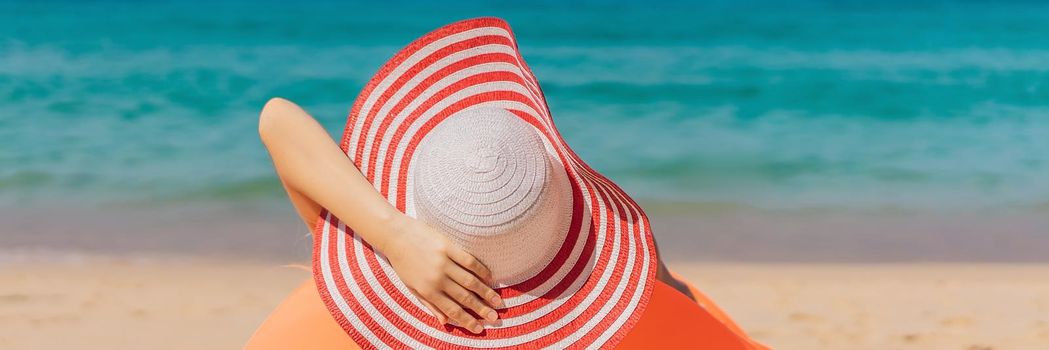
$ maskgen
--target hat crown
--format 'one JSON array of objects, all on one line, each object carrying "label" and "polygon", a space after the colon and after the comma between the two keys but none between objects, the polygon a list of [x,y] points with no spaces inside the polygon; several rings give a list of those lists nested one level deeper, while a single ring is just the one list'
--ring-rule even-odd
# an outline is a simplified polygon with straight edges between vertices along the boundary
[{"label": "hat crown", "polygon": [[497,284],[510,285],[526,280],[541,271],[552,259],[563,243],[571,216],[570,186],[563,167],[555,157],[534,127],[506,110],[493,108],[477,108],[458,113],[441,122],[425,135],[415,155],[414,186],[415,216],[447,234],[452,241],[476,257],[490,269]]}]

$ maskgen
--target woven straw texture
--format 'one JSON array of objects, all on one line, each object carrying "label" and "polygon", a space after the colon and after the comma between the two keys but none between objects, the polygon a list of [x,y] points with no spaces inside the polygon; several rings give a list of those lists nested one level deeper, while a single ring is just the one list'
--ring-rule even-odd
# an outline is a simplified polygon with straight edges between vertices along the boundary
[{"label": "woven straw texture", "polygon": [[330,213],[322,213],[314,229],[314,275],[320,294],[335,319],[357,343],[367,348],[445,348],[468,349],[511,348],[611,348],[627,333],[645,308],[655,279],[656,260],[649,222],[640,207],[620,188],[585,164],[566,144],[555,127],[539,85],[518,51],[517,43],[507,23],[497,18],[477,18],[447,25],[416,40],[392,57],[363,89],[352,109],[340,147],[391,205],[448,233],[452,240],[479,258],[497,274],[498,291],[508,306],[498,311],[500,320],[479,335],[438,323],[397,277],[386,259]]}]

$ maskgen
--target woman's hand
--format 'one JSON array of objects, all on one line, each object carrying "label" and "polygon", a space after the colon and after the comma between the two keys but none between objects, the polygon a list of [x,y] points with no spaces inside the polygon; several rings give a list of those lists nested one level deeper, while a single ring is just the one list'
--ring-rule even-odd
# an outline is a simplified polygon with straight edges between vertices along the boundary
[{"label": "woman's hand", "polygon": [[487,284],[491,282],[491,272],[474,257],[455,245],[442,233],[430,227],[421,221],[402,215],[389,226],[390,230],[383,239],[382,247],[377,247],[385,255],[400,278],[423,303],[445,324],[449,321],[474,333],[483,332],[483,325],[464,309],[469,309],[489,322],[497,320],[497,314],[494,309],[504,307],[503,302],[496,292]]},{"label": "woman's hand", "polygon": [[469,309],[487,320],[494,321],[497,316],[492,308],[503,308],[502,302],[496,293],[482,281],[490,279],[490,271],[472,256],[454,245],[441,233],[421,222],[406,216],[391,205],[358,170],[319,123],[292,102],[277,97],[267,102],[260,116],[259,135],[269,151],[280,179],[307,226],[313,224],[323,208],[336,215],[365,240],[388,258],[397,274],[443,324],[449,321],[476,333],[484,330],[475,318],[463,309]]}]

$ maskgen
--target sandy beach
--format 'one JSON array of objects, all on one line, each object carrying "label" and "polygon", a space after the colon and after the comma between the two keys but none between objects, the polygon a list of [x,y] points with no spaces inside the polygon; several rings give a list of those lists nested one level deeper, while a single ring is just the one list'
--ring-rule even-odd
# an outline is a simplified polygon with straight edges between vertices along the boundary
[{"label": "sandy beach", "polygon": [[[781,214],[740,211],[665,212],[654,207],[653,228],[668,264],[720,303],[754,337],[778,349],[1037,349],[1049,346],[1049,266],[1043,258],[1047,239],[1039,228],[1049,224],[1045,216],[1032,213],[993,215],[856,215],[845,213]],[[118,211],[99,209],[25,208],[0,211],[0,344],[0,349],[61,349],[73,344],[82,349],[235,349],[243,345],[263,319],[294,287],[310,278],[308,267],[310,243],[305,228],[289,210],[243,210],[231,206],[124,208]]]},{"label": "sandy beach", "polygon": [[[778,349],[1037,349],[1049,343],[1049,264],[779,264],[693,263],[678,261],[670,264],[726,308],[754,337]],[[303,266],[266,262],[212,260],[196,258],[146,258],[69,255],[57,261],[32,254],[6,260],[0,267],[0,349],[63,349],[73,345],[81,349],[237,349],[250,337],[254,329],[290,290],[310,276]]]},{"label": "sandy beach", "polygon": [[[293,101],[307,111],[381,191],[428,172],[375,171],[418,166],[432,130],[480,106],[508,109],[542,131],[543,146],[569,156],[549,163],[557,170],[576,156],[617,186],[596,186],[600,193],[624,191],[644,208],[661,260],[713,298],[755,338],[777,349],[966,350],[1049,350],[1049,50],[1049,1],[647,1],[443,2],[257,1],[0,1],[0,172],[0,350],[69,349],[239,349],[287,294],[310,278],[311,234],[290,203],[284,188],[299,188],[326,208],[341,208],[296,179],[318,179],[325,187],[345,179],[324,160],[260,138],[260,111],[273,96]],[[523,190],[532,164],[504,161],[515,166],[497,191]],[[305,160],[304,171],[275,170],[271,153]],[[477,15],[503,18],[453,24],[439,40],[424,33]],[[597,198],[572,195],[573,209],[580,200],[601,211]],[[324,139],[292,132],[288,144]],[[450,175],[465,190],[478,182]],[[409,191],[383,192],[392,202]],[[333,200],[355,201],[357,196],[341,194]],[[572,171],[573,176],[587,180],[589,171]]]}]

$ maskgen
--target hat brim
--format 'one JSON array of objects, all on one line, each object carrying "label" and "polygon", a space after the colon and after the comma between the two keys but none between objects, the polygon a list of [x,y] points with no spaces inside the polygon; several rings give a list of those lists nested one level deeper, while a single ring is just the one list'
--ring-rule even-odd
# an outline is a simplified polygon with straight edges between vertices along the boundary
[{"label": "hat brim", "polygon": [[433,127],[457,113],[472,108],[503,108],[533,126],[563,167],[572,187],[572,219],[563,245],[553,260],[535,277],[497,290],[509,307],[499,310],[499,323],[487,326],[482,334],[472,334],[460,328],[439,324],[399,279],[385,258],[334,216],[323,211],[314,228],[313,273],[320,295],[335,319],[360,346],[382,348],[450,348],[479,349],[521,347],[533,348],[610,347],[617,343],[637,321],[648,302],[656,272],[656,254],[648,220],[641,208],[619,187],[586,165],[566,144],[555,127],[539,85],[519,53],[515,39],[506,21],[495,18],[477,18],[449,24],[421,37],[397,53],[371,79],[354,103],[340,147],[376,188],[400,211],[412,214],[411,159],[417,145]]}]

